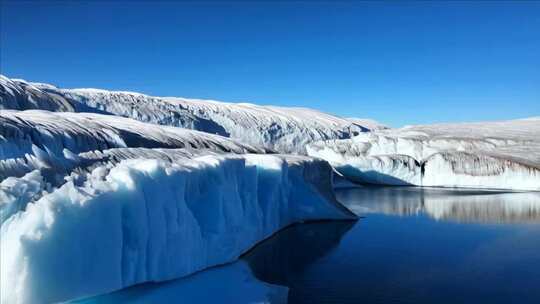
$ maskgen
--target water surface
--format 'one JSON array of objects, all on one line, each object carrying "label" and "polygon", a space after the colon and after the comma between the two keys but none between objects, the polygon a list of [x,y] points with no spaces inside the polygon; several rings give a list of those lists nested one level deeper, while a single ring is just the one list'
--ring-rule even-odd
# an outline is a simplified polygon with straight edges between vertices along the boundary
[{"label": "water surface", "polygon": [[509,193],[493,191],[457,190],[405,187],[362,187],[337,190],[338,199],[364,218],[355,223],[337,222],[313,223],[293,226],[283,231],[254,249],[244,257],[259,280],[289,287],[289,303],[540,303],[540,193]]}]

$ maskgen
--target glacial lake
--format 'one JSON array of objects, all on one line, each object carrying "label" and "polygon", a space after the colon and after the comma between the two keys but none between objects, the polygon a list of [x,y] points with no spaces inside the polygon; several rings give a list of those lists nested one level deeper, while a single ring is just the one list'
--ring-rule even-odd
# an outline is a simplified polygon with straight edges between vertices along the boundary
[{"label": "glacial lake", "polygon": [[[540,303],[540,193],[510,193],[506,192],[406,187],[359,187],[336,189],[337,199],[362,217],[357,221],[319,222],[299,224],[289,227],[263,242],[242,257],[239,262],[220,267],[191,277],[158,284],[146,284],[125,289],[121,291],[76,302],[83,303],[184,303],[186,293],[194,293],[193,302],[213,302],[210,298],[220,297],[220,292],[240,294],[256,286],[249,283],[250,274],[238,279],[230,278],[228,267],[238,267],[247,264],[245,272],[249,267],[259,281],[289,287],[288,303],[438,303]],[[200,282],[213,282],[210,287]],[[238,304],[244,303],[239,295]]]},{"label": "glacial lake", "polygon": [[363,217],[358,222],[326,222],[295,225],[281,232],[259,246],[244,257],[259,280],[289,287],[288,303],[521,303],[540,303],[540,193],[511,193],[485,191],[406,187],[358,187],[337,190],[337,199]]}]

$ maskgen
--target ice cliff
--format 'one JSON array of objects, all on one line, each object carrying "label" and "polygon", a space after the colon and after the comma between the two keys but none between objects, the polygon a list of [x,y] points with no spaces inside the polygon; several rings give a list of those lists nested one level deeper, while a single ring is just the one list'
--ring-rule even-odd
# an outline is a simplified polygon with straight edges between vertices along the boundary
[{"label": "ice cliff", "polygon": [[[327,163],[308,158],[265,155],[224,156],[209,155],[189,158],[122,160],[111,166],[99,166],[89,172],[68,180],[63,186],[44,193],[37,200],[5,219],[1,228],[1,249],[2,303],[48,303],[108,292],[143,282],[167,280],[184,276],[208,267],[232,261],[255,244],[291,223],[316,219],[350,219],[354,216],[335,201],[330,186],[331,170]],[[9,190],[21,193],[30,192],[29,197],[35,196],[36,187],[26,187],[21,183],[22,190],[12,186]],[[25,177],[39,185],[41,177]]]},{"label": "ice cliff", "polygon": [[326,162],[309,158],[272,155],[208,155],[188,157],[162,150],[153,158],[131,158],[129,153],[117,153],[117,158],[107,158],[104,162],[98,155],[106,155],[107,151],[80,157],[103,162],[90,170],[73,171],[60,187],[44,191],[42,177],[33,172],[17,180],[13,178],[2,183],[1,196],[11,198],[11,204],[2,198],[3,222],[1,228],[1,274],[2,303],[49,303],[98,294],[149,281],[162,281],[185,276],[208,267],[232,261],[255,244],[287,225],[300,221],[320,219],[353,219],[353,215],[333,198],[331,187],[331,168]]},{"label": "ice cliff", "polygon": [[110,91],[95,89],[61,89],[47,84],[27,82],[23,80],[11,79],[0,75],[0,109],[10,109],[19,110],[38,109],[54,111],[94,112],[132,118],[143,122],[187,128],[230,137],[252,145],[260,146],[284,153],[305,153],[305,145],[314,141],[349,138],[362,132],[386,127],[371,120],[341,118],[311,109],[269,106],[262,106],[246,103],[228,103],[209,100],[203,100],[172,97],[155,97],[133,92]]},{"label": "ice cliff", "polygon": [[340,172],[345,176],[356,181],[381,184],[456,187],[491,188],[526,190],[540,190],[540,117],[527,119],[493,122],[426,125],[374,131],[361,134],[351,139],[323,141],[311,144],[307,147],[308,154],[327,160]]},{"label": "ice cliff", "polygon": [[233,261],[254,245],[287,225],[308,220],[329,219],[355,219],[354,215],[335,200],[332,188],[332,169],[327,162],[304,156],[264,154],[267,150],[238,142],[221,136],[190,130],[140,122],[132,119],[93,113],[1,110],[0,115],[0,249],[1,303],[50,303],[101,294],[144,282],[157,282],[185,276],[206,268]]}]

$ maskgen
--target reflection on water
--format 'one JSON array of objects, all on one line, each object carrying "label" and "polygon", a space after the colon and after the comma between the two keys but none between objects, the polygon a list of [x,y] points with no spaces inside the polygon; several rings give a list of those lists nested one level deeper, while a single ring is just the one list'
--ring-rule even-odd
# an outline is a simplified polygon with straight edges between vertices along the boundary
[{"label": "reflection on water", "polygon": [[[540,193],[510,193],[504,192],[404,187],[357,187],[336,190],[338,199],[354,211],[365,216],[356,222],[322,222],[293,225],[260,244],[243,256],[241,262],[203,272],[191,277],[161,284],[147,284],[91,299],[82,303],[251,303],[281,302],[287,293],[279,285],[288,287],[288,304],[337,303],[341,304],[374,303],[435,303],[439,304],[470,303],[505,303],[540,304],[540,224]],[[261,281],[276,285],[263,285]]]},{"label": "reflection on water", "polygon": [[159,303],[224,303],[247,304],[257,303],[276,304],[285,304],[287,297],[287,288],[258,281],[253,275],[246,263],[242,261],[208,269],[187,277],[170,281],[157,283],[147,283],[130,287],[111,293],[85,299],[68,302],[74,304],[108,304],[125,303],[136,304]]},{"label": "reflection on water", "polygon": [[[539,198],[537,193],[515,193],[391,187],[339,189],[337,195],[342,202],[366,216],[353,224],[349,223],[319,223],[299,225],[281,232],[275,237],[257,247],[244,257],[259,280],[289,287],[288,304],[313,303],[338,303],[342,304],[371,303],[507,303],[540,304],[540,226],[538,222]],[[500,223],[495,225],[485,224],[486,221]]]},{"label": "reflection on water", "polygon": [[289,302],[293,301],[298,298],[305,298],[309,295],[302,294],[303,289],[295,289],[295,285],[302,282],[303,278],[297,275],[304,274],[309,267],[314,264],[320,262],[321,258],[329,254],[332,250],[338,246],[341,239],[344,234],[351,229],[355,222],[349,221],[317,222],[300,224],[289,227],[259,245],[253,250],[246,254],[243,259],[247,261],[255,276],[259,279],[268,283],[288,286],[295,290],[293,293],[289,293]]},{"label": "reflection on water", "polygon": [[407,216],[424,213],[437,220],[442,219],[463,222],[483,222],[496,223],[525,222],[540,222],[540,192],[515,193],[511,192],[452,189],[408,187],[358,187],[337,191],[338,200],[344,203],[357,214],[372,213],[378,213]]}]

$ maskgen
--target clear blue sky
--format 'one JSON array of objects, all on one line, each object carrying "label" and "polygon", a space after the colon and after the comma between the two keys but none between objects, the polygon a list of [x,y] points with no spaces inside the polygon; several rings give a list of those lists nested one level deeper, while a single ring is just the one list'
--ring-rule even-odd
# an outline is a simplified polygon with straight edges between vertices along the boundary
[{"label": "clear blue sky", "polygon": [[394,126],[419,123],[505,119],[540,115],[540,2],[408,2],[352,2],[334,3],[238,2],[234,3],[152,2],[13,2],[1,0],[1,73],[11,77],[56,84],[61,87],[90,87],[136,91],[159,96],[176,96],[308,107],[348,117],[371,117]]}]

